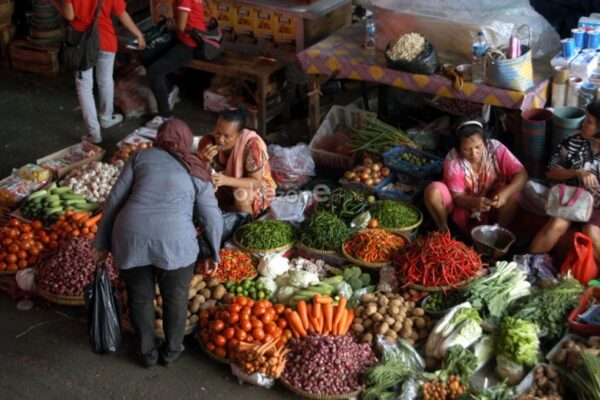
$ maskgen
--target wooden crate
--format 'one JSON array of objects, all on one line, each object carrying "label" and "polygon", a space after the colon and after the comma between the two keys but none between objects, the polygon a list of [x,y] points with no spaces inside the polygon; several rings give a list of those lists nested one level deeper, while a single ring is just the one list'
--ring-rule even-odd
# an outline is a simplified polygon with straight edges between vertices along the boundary
[{"label": "wooden crate", "polygon": [[59,71],[59,62],[58,58],[59,52],[59,46],[43,46],[34,44],[25,40],[18,39],[10,43],[10,56],[12,67],[16,69],[52,77],[58,76]]},{"label": "wooden crate", "polygon": [[14,38],[16,31],[16,27],[13,25],[9,25],[0,28],[0,65],[7,66],[5,67],[10,67],[9,44]]}]

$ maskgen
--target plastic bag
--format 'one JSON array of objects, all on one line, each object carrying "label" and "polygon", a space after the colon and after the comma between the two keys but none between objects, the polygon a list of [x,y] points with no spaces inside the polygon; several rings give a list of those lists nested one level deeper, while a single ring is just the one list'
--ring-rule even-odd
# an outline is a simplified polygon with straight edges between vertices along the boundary
[{"label": "plastic bag", "polygon": [[394,69],[416,74],[433,74],[440,69],[440,65],[436,49],[431,43],[427,42],[426,47],[417,58],[409,62],[401,60],[393,60],[387,56],[387,47],[385,53],[385,54],[388,67]]},{"label": "plastic bag", "polygon": [[513,386],[519,383],[523,378],[525,374],[525,371],[523,366],[501,355],[496,357],[496,366],[495,371],[498,376],[506,380],[509,385]]},{"label": "plastic bag", "polygon": [[533,180],[529,180],[526,184],[522,192],[523,194],[518,204],[525,209],[539,216],[546,216],[545,206],[548,195],[549,189],[547,186]]},{"label": "plastic bag", "polygon": [[274,279],[281,275],[285,274],[290,269],[289,263],[289,259],[279,254],[275,253],[276,254],[268,254],[261,258],[258,267],[258,271],[261,276],[269,278]]},{"label": "plastic bag", "polygon": [[383,362],[387,362],[393,360],[399,361],[407,365],[416,372],[425,370],[425,362],[413,346],[401,338],[396,341],[396,343],[388,343],[383,335],[377,335],[375,344],[377,348],[382,354],[382,358]]},{"label": "plastic bag", "polygon": [[310,176],[315,176],[315,164],[310,151],[309,146],[303,143],[300,143],[294,146],[286,148],[278,145],[272,145],[268,146],[268,150],[270,161],[271,173],[278,186],[278,189],[285,190],[296,189],[308,182]]},{"label": "plastic bag", "polygon": [[304,212],[312,200],[312,193],[308,191],[302,191],[297,194],[285,196],[279,196],[274,198],[270,205],[270,213],[275,220],[295,222],[300,222],[304,221]]},{"label": "plastic bag", "polygon": [[527,274],[527,280],[533,285],[537,285],[542,280],[551,280],[555,279],[559,271],[555,267],[551,256],[547,254],[527,254],[523,255],[515,255],[512,260],[517,263],[519,267],[519,269]]},{"label": "plastic bag", "polygon": [[109,278],[107,266],[103,264],[96,269],[94,282],[90,285],[86,287],[86,303],[88,311],[88,333],[92,351],[98,354],[108,353],[117,351],[121,343],[122,338],[121,333],[121,314],[119,297],[116,289],[113,289]]},{"label": "plastic bag", "polygon": [[[239,227],[252,221],[252,217],[249,213],[241,212],[227,212],[222,214],[223,220],[223,228],[221,242],[221,248],[224,244],[230,238],[237,229]],[[200,260],[213,257],[210,245],[205,237],[202,234],[198,236],[199,253],[197,259]]]},{"label": "plastic bag", "polygon": [[532,55],[534,59],[551,59],[560,49],[560,37],[546,19],[536,12],[527,0],[515,0],[503,2],[490,0],[371,0],[372,7],[367,7],[373,10],[377,27],[376,43],[379,49],[383,50],[391,40],[405,33],[416,32],[426,36],[436,49],[443,63],[463,64],[472,58],[472,38],[479,30],[483,31],[491,47],[507,45],[514,28],[527,24],[532,30],[533,51]]},{"label": "plastic bag", "polygon": [[18,287],[22,290],[32,292],[34,287],[34,282],[35,272],[33,268],[26,268],[26,269],[18,271],[15,276],[15,279]]},{"label": "plastic bag", "polygon": [[258,373],[254,373],[250,375],[246,374],[241,368],[234,363],[231,363],[231,370],[233,375],[237,377],[239,382],[246,382],[251,384],[257,386],[269,389],[273,387],[276,381],[264,374]]},{"label": "plastic bag", "polygon": [[561,274],[565,275],[569,270],[573,277],[583,284],[585,285],[589,281],[595,278],[598,274],[599,270],[594,257],[594,251],[593,244],[590,237],[580,232],[575,232],[573,240],[573,246],[561,267]]}]

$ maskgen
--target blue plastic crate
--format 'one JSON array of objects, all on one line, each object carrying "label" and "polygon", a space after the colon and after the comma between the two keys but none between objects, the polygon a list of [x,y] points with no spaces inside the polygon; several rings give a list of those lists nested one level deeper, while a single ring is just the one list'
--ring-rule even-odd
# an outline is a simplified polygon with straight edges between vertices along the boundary
[{"label": "blue plastic crate", "polygon": [[[402,146],[394,147],[383,154],[383,160],[385,165],[393,171],[397,173],[419,179],[441,175],[443,168],[443,159],[432,154],[408,147]],[[420,166],[416,165],[401,158],[403,153],[409,153],[418,157],[426,159],[429,162]]]},{"label": "blue plastic crate", "polygon": [[396,174],[392,173],[377,185],[375,189],[375,192],[378,199],[387,199],[401,201],[406,203],[410,203],[415,204],[422,196],[425,189],[417,189],[414,193],[406,192],[400,192],[393,190],[386,190],[384,189],[388,184],[396,182],[398,178]]}]

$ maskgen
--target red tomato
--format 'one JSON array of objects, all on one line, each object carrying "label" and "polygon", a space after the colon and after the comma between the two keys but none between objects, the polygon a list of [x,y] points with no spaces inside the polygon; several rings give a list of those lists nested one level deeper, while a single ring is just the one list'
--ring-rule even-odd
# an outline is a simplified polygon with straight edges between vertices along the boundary
[{"label": "red tomato", "polygon": [[225,348],[223,347],[217,347],[214,352],[215,355],[221,358],[226,358],[227,356],[227,352]]},{"label": "red tomato", "polygon": [[273,318],[271,314],[272,313],[267,312],[262,315],[261,320],[264,324],[268,324],[268,323],[272,322]]},{"label": "red tomato", "polygon": [[272,331],[274,332],[268,332],[273,335],[274,338],[279,338],[282,334],[283,330],[281,328],[277,327]]},{"label": "red tomato", "polygon": [[27,261],[23,259],[19,259],[17,263],[18,269],[25,269],[28,265]]},{"label": "red tomato", "polygon": [[275,323],[271,322],[265,324],[264,329],[265,333],[269,334],[273,334],[276,329],[277,329],[277,325]]},{"label": "red tomato", "polygon": [[368,228],[369,228],[373,229],[378,227],[378,220],[373,218],[371,218],[368,223]]},{"label": "red tomato", "polygon": [[7,263],[3,262],[0,262],[0,271],[2,271],[6,270],[7,266]]},{"label": "red tomato", "polygon": [[223,330],[225,326],[224,322],[220,320],[216,320],[212,322],[211,326],[211,330],[214,332],[219,332]]},{"label": "red tomato", "polygon": [[202,319],[208,319],[209,317],[209,312],[206,310],[202,310],[199,315],[199,318]]},{"label": "red tomato", "polygon": [[241,311],[242,307],[242,306],[236,303],[233,303],[229,305],[229,312],[232,313],[238,313]]},{"label": "red tomato", "polygon": [[23,260],[28,258],[28,253],[26,251],[22,250],[20,250],[19,252],[18,250],[17,256],[18,258]]},{"label": "red tomato", "polygon": [[235,303],[238,304],[243,307],[243,306],[247,305],[248,299],[245,297],[241,295],[239,295],[235,297]]},{"label": "red tomato", "polygon": [[270,341],[274,339],[273,335],[269,334],[266,334],[263,339],[264,344],[265,343]]},{"label": "red tomato", "polygon": [[285,309],[285,306],[282,304],[276,304],[274,307],[275,312],[279,315],[283,313]]},{"label": "red tomato", "polygon": [[214,352],[216,348],[216,346],[211,342],[207,343],[206,346],[207,350],[211,351],[209,352]]},{"label": "red tomato", "polygon": [[284,329],[286,328],[288,324],[286,319],[284,318],[280,318],[278,319],[277,319],[276,323],[278,327]]},{"label": "red tomato", "polygon": [[256,305],[253,309],[253,315],[258,316],[259,316],[263,315],[266,311],[267,310],[263,307],[259,305]]},{"label": "red tomato", "polygon": [[231,327],[229,327],[224,330],[223,335],[227,340],[234,338],[235,333],[235,329]]},{"label": "red tomato", "polygon": [[254,320],[252,320],[251,323],[253,328],[263,328],[263,324],[260,320],[256,319]]},{"label": "red tomato", "polygon": [[12,254],[16,254],[20,249],[20,248],[17,244],[13,243],[8,247],[8,252]]},{"label": "red tomato", "polygon": [[256,340],[260,341],[264,339],[265,337],[265,332],[260,328],[254,328],[252,331],[252,335]]},{"label": "red tomato", "polygon": [[226,345],[227,341],[227,339],[222,335],[217,335],[214,340],[215,345],[218,347],[222,347]]},{"label": "red tomato", "polygon": [[230,313],[228,321],[230,325],[234,325],[236,323],[240,320],[240,315],[237,313],[232,313],[234,312]]},{"label": "red tomato", "polygon": [[255,338],[254,340],[253,336],[249,335],[248,334],[245,340],[246,342],[250,343],[254,342]]},{"label": "red tomato", "polygon": [[243,341],[247,338],[247,334],[245,330],[241,329],[238,329],[235,334],[236,339],[240,340],[238,341]]},{"label": "red tomato", "polygon": [[250,321],[249,320],[245,320],[240,322],[240,327],[243,331],[248,332],[250,332],[251,331],[253,327]]}]

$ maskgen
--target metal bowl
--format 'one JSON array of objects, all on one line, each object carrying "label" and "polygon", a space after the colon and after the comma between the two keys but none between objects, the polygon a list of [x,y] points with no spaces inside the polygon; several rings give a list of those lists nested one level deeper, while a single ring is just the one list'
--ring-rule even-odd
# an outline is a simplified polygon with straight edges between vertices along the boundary
[{"label": "metal bowl", "polygon": [[481,225],[471,229],[471,236],[474,242],[474,246],[482,255],[496,259],[505,255],[509,250],[516,239],[515,235],[510,231],[497,225]]}]

